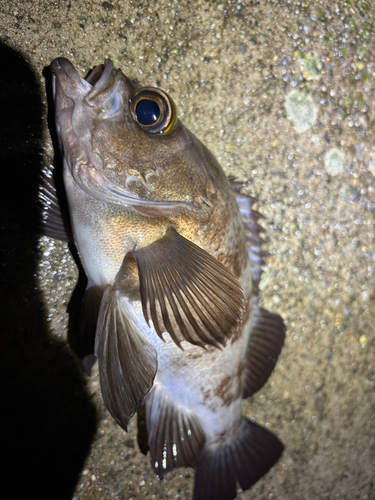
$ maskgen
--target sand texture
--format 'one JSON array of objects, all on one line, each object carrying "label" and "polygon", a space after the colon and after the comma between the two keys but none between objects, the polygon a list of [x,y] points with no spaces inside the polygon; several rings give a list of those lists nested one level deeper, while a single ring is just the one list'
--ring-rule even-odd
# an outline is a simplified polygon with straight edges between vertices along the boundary
[{"label": "sand texture", "polygon": [[[1,183],[2,271],[1,294],[3,327],[0,347],[2,455],[7,465],[2,469],[3,491],[11,489],[7,499],[35,498],[52,500],[147,499],[191,499],[194,471],[186,468],[167,475],[162,483],[155,478],[147,458],[138,450],[135,417],[127,434],[116,424],[102,402],[97,371],[86,377],[68,343],[68,307],[79,273],[67,244],[38,236],[35,203],[41,152],[54,156],[49,132],[46,89],[50,92],[47,67],[56,56],[69,57],[83,77],[96,65],[109,58],[129,76],[145,86],[160,86],[174,98],[180,119],[218,158],[226,173],[248,183],[244,191],[258,199],[257,209],[262,213],[268,255],[261,284],[261,306],[282,315],[287,326],[286,342],[275,370],[265,387],[243,404],[243,413],[275,432],[285,445],[285,453],[276,465],[257,485],[237,498],[257,500],[375,499],[375,230],[375,9],[372,1],[176,1],[0,0],[1,63]],[[75,307],[69,306],[72,319]]]}]

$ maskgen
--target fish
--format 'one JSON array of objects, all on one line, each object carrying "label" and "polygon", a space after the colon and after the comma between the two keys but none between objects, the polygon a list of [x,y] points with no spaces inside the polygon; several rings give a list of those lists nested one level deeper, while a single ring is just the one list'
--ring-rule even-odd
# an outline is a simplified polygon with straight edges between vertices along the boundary
[{"label": "fish", "polygon": [[62,157],[62,175],[69,214],[65,215],[61,207],[61,195],[53,182],[57,167],[45,168],[41,191],[44,204],[43,233],[56,239],[73,242],[87,278],[87,287],[83,300],[79,331],[85,345],[85,360],[97,359],[103,400],[114,419],[125,431],[131,417],[138,411],[140,448],[145,453],[150,452],[151,467],[160,479],[169,471],[184,466],[195,468],[194,500],[231,500],[236,497],[238,485],[245,491],[266,474],[282,455],[284,446],[275,434],[241,415],[241,402],[261,389],[271,375],[284,343],[285,326],[281,316],[269,312],[259,306],[259,284],[264,260],[261,215],[252,208],[255,199],[242,193],[244,183],[227,177],[212,153],[180,122],[173,99],[160,88],[142,87],[107,60],[82,78],[69,60],[59,57],[50,63],[56,132]]}]

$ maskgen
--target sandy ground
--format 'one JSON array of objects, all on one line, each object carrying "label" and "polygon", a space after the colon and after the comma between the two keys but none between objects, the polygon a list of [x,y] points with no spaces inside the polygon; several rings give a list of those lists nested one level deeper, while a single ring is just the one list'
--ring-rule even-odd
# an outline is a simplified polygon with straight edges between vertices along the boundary
[{"label": "sandy ground", "polygon": [[375,499],[375,244],[374,221],[375,195],[375,12],[371,1],[281,1],[269,2],[173,1],[8,1],[0,0],[1,62],[1,137],[3,264],[1,299],[4,309],[0,364],[2,377],[2,453],[8,464],[2,471],[3,492],[9,484],[13,493],[6,498],[87,499],[191,499],[194,473],[191,469],[178,470],[159,483],[136,443],[136,424],[134,418],[127,435],[116,425],[102,403],[97,373],[86,379],[67,343],[68,319],[67,308],[79,275],[67,245],[36,236],[36,215],[33,203],[41,150],[53,155],[47,125],[46,68],[54,57],[67,56],[84,76],[93,66],[110,57],[127,75],[145,85],[159,85],[173,96],[180,118],[217,156],[227,174],[249,182],[246,192],[258,198],[269,254],[263,278],[261,297],[263,306],[282,315],[288,328],[285,348],[268,384],[242,406],[245,414],[276,432],[286,446],[280,462],[250,490],[237,497],[244,499]]}]

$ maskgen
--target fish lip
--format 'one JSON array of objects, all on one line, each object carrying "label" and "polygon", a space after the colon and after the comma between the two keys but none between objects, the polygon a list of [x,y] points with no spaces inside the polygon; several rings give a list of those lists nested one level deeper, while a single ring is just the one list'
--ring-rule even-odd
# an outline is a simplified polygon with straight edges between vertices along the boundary
[{"label": "fish lip", "polygon": [[52,73],[52,95],[54,103],[56,102],[56,74],[54,73]]}]

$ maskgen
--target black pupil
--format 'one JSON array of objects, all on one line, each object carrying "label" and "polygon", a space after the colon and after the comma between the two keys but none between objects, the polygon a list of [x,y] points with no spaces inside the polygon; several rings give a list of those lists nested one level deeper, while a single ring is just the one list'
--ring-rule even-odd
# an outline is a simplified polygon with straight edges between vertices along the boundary
[{"label": "black pupil", "polygon": [[145,126],[154,124],[158,119],[160,115],[160,110],[158,104],[151,100],[147,100],[145,99],[138,102],[136,106],[136,117],[138,121],[141,125],[145,125]]}]

